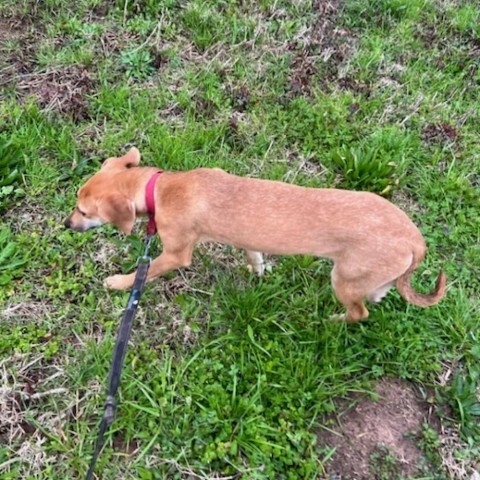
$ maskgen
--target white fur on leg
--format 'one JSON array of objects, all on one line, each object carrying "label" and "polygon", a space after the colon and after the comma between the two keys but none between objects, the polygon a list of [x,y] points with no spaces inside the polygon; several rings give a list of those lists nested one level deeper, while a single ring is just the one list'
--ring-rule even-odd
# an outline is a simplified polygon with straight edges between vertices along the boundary
[{"label": "white fur on leg", "polygon": [[393,281],[379,288],[373,292],[368,295],[368,300],[373,303],[377,303],[381,301],[385,296],[393,285]]},{"label": "white fur on leg", "polygon": [[263,275],[265,271],[265,264],[263,259],[263,255],[261,252],[251,251],[246,250],[247,268],[249,271],[259,276]]},{"label": "white fur on leg", "polygon": [[347,319],[347,317],[346,313],[337,313],[329,316],[328,319],[329,320],[333,322],[345,322]]}]

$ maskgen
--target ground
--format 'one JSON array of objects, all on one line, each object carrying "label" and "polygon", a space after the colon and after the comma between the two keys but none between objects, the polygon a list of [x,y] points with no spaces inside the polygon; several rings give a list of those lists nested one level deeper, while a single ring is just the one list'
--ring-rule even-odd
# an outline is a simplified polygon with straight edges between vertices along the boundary
[{"label": "ground", "polygon": [[432,424],[431,407],[425,400],[420,400],[410,384],[394,379],[384,379],[376,385],[374,392],[377,397],[376,400],[361,398],[343,412],[340,406],[336,408],[342,412],[336,415],[336,422],[325,430],[318,432],[319,443],[336,448],[332,461],[327,467],[329,474],[337,477],[366,480],[379,476],[380,472],[376,471],[378,456],[389,456],[391,461],[390,470],[385,472],[389,478],[401,475],[405,477],[417,474],[425,462],[424,455],[418,446],[415,437],[421,433],[424,422]]},{"label": "ground", "polygon": [[127,296],[102,288],[104,277],[131,270],[142,249],[143,223],[127,238],[107,226],[81,235],[63,228],[63,220],[74,208],[76,190],[109,156],[122,154],[133,144],[141,150],[142,163],[178,171],[208,165],[246,176],[281,180],[307,186],[368,190],[383,195],[407,212],[425,236],[429,252],[414,280],[416,289],[428,291],[442,268],[448,277],[448,293],[440,305],[425,309],[410,306],[394,290],[378,305],[370,306],[370,319],[354,326],[330,321],[341,309],[330,288],[330,263],[309,257],[270,257],[266,277],[258,280],[245,269],[242,253],[234,248],[208,244],[197,247],[192,265],[147,286],[136,318],[119,394],[120,406],[96,470],[99,479],[288,479],[343,480],[458,479],[479,480],[479,397],[480,257],[478,220],[480,155],[478,128],[480,117],[480,7],[468,0],[314,0],[242,2],[221,1],[81,0],[5,0],[0,7],[0,384],[0,478],[78,479],[85,475],[95,439],[116,330]]}]

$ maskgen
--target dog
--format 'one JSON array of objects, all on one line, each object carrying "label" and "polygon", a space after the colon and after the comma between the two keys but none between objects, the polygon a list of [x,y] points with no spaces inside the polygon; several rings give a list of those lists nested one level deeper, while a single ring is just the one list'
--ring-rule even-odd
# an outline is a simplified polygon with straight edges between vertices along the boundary
[{"label": "dog", "polygon": [[[440,302],[446,291],[446,277],[443,271],[439,274],[434,291],[428,294],[419,294],[410,285],[412,275],[426,255],[426,243],[421,233],[404,212],[387,200],[373,193],[324,188],[307,188],[275,181],[239,177],[216,168],[199,168],[183,172],[161,172],[154,186],[154,221],[163,245],[163,252],[151,262],[147,282],[172,270],[191,265],[193,248],[198,242],[213,241],[245,249],[248,268],[260,276],[264,271],[263,253],[282,255],[287,254],[302,254],[329,258],[333,263],[331,282],[336,296],[346,309],[345,320],[352,322],[367,318],[369,313],[363,301],[379,302],[394,285],[406,301],[423,308]],[[76,208],[64,223],[66,227],[82,232],[106,223],[114,225],[126,234],[130,234],[137,216],[147,215],[146,185],[159,168],[139,166],[141,153],[134,147],[122,157],[106,159],[99,171],[79,189]],[[104,285],[112,289],[130,289],[136,276],[134,272],[127,275],[116,275],[106,278]]]}]

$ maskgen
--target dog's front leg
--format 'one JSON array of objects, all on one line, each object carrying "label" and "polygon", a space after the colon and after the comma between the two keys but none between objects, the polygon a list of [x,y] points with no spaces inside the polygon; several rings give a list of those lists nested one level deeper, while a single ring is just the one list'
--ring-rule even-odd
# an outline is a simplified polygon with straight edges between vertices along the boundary
[{"label": "dog's front leg", "polygon": [[265,265],[262,253],[256,251],[246,250],[245,251],[247,263],[247,267],[249,271],[259,276],[262,276],[265,270]]},{"label": "dog's front leg", "polygon": [[[175,269],[190,265],[192,256],[192,249],[190,248],[175,252],[163,251],[161,255],[153,260],[148,271],[147,277],[146,281],[150,281],[155,278]],[[105,279],[104,286],[111,289],[120,290],[125,290],[131,288],[134,282],[136,271],[127,275],[114,275]]]},{"label": "dog's front leg", "polygon": [[136,273],[136,271],[132,273],[127,275],[121,275],[119,274],[107,277],[103,283],[104,287],[111,289],[120,290],[125,290],[130,288],[133,284]]}]

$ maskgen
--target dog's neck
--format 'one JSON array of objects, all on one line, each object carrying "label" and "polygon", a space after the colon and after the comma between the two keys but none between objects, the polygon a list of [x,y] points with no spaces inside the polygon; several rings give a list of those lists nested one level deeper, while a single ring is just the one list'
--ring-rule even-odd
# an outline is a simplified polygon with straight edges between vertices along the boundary
[{"label": "dog's neck", "polygon": [[117,175],[125,176],[126,181],[122,182],[125,196],[134,204],[136,215],[141,216],[147,215],[147,208],[145,200],[145,191],[147,183],[154,173],[158,172],[160,170],[155,167],[134,167],[127,170],[120,172]]}]

